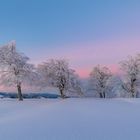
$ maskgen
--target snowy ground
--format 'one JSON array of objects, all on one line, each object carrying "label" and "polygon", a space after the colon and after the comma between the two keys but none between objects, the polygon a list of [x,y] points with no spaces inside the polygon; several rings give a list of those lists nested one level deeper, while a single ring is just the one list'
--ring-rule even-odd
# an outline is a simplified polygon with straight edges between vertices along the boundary
[{"label": "snowy ground", "polygon": [[103,100],[99,99],[90,99],[68,99],[64,100],[60,99],[53,99],[45,100],[47,99],[29,100],[24,100],[23,102],[19,102],[15,100],[5,99],[0,99],[0,139],[3,140],[140,140],[140,99],[107,99]]}]

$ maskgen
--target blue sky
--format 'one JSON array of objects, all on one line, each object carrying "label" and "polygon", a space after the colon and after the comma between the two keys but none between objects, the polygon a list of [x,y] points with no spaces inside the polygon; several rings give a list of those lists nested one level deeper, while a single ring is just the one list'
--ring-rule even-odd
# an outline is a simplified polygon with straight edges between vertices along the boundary
[{"label": "blue sky", "polygon": [[[112,66],[116,65],[116,62],[124,58],[128,55],[132,53],[132,55],[140,50],[138,46],[140,45],[139,39],[140,37],[140,0],[0,0],[0,45],[4,44],[11,40],[16,40],[18,49],[28,55],[34,63],[38,63],[48,58],[55,57],[65,57],[70,60],[72,66],[79,71],[86,71],[86,68],[91,69],[95,64],[99,63]],[[117,52],[113,52],[113,45],[115,49],[119,49],[117,56],[116,58],[112,54],[110,58],[107,55],[111,52],[115,54]],[[101,53],[103,49],[107,51],[105,55]],[[77,57],[73,56],[74,52],[76,52]],[[120,55],[121,50],[124,52]],[[89,54],[92,50],[93,54],[91,53]],[[123,45],[125,46],[123,49]]]}]

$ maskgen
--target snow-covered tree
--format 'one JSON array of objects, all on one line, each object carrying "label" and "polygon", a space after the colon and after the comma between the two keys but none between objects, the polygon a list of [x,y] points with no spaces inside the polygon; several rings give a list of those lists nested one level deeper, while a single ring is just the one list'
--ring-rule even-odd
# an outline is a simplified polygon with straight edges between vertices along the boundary
[{"label": "snow-covered tree", "polygon": [[140,85],[140,58],[138,54],[137,56],[133,57],[132,56],[128,57],[128,59],[121,62],[120,65],[121,63],[121,68],[125,74],[125,76],[123,80],[122,88],[129,93],[129,96],[132,97],[137,97],[138,90]]},{"label": "snow-covered tree", "polygon": [[32,82],[35,77],[35,73],[34,71],[35,69],[33,65],[26,62],[30,61],[28,60],[30,59],[23,54],[24,53],[19,53],[16,49],[16,43],[14,42],[10,42],[9,44],[5,45],[4,46],[0,48],[0,76],[1,84],[3,84],[7,86],[16,86],[18,92],[18,96],[19,100],[23,100],[22,91],[22,84],[28,84]]},{"label": "snow-covered tree", "polygon": [[110,77],[107,83],[107,89],[106,94],[107,92],[107,97],[112,97],[110,98],[115,97],[125,97],[125,92],[122,91],[122,79],[121,81],[120,75],[114,75],[116,74],[112,75],[112,77]]},{"label": "snow-covered tree", "polygon": [[67,61],[63,59],[51,59],[38,66],[39,73],[41,73],[42,77],[41,86],[46,87],[46,86],[50,86],[56,88],[58,88],[61,96],[62,98],[66,98],[65,97],[66,92],[72,89],[78,90],[76,91],[79,92],[83,92],[80,89],[80,85],[77,77],[76,76],[75,71],[69,68],[69,65]]},{"label": "snow-covered tree", "polygon": [[77,95],[83,96],[84,94],[84,92],[83,85],[80,78],[78,74],[76,74],[74,70],[72,71],[71,71],[69,79],[70,79],[70,83],[68,91],[70,93],[76,93],[76,95],[79,94]]},{"label": "snow-covered tree", "polygon": [[110,88],[109,83],[108,85],[110,78],[111,80],[112,75],[110,71],[107,67],[102,67],[98,65],[97,66],[93,68],[92,72],[90,74],[90,83],[91,89],[95,91],[100,97],[101,98],[106,98],[107,95],[106,95],[108,91]]}]

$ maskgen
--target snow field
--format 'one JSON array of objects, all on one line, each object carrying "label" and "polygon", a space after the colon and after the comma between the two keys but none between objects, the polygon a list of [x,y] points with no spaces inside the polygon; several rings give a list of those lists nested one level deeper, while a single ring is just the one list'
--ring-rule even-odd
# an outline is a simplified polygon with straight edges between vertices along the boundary
[{"label": "snow field", "polygon": [[98,99],[88,98],[76,99],[73,98],[69,99],[48,99],[24,100],[22,103],[14,99],[0,99],[0,139],[7,140],[140,140],[140,99]]}]

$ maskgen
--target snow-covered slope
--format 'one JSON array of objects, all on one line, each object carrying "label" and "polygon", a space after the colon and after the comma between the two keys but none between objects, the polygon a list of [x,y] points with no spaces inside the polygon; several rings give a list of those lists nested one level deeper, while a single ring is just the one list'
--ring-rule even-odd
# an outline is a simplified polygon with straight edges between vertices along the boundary
[{"label": "snow-covered slope", "polygon": [[23,102],[19,102],[13,99],[0,99],[0,139],[3,140],[140,140],[140,99],[107,99],[103,100],[99,99],[91,99],[87,98],[85,99],[64,99],[66,100],[58,99],[53,99],[45,100],[47,99],[29,100],[24,100]]}]

